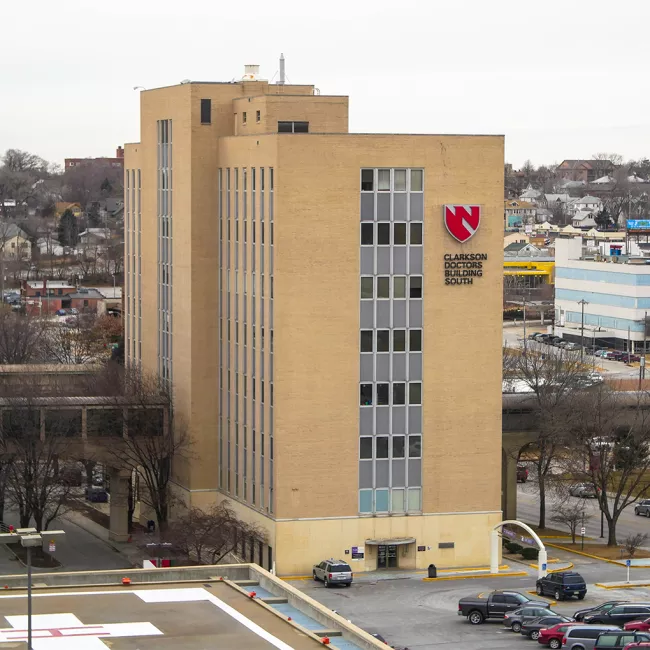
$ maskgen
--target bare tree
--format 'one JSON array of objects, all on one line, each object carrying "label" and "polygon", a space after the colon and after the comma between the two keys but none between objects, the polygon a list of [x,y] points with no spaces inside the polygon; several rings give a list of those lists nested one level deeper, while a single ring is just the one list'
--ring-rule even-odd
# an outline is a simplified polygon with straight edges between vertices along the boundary
[{"label": "bare tree", "polygon": [[122,407],[120,412],[124,414],[127,434],[120,447],[109,451],[113,457],[112,466],[135,471],[141,484],[140,501],[155,514],[160,529],[164,531],[167,526],[172,498],[170,483],[172,479],[172,461],[182,462],[190,457],[191,439],[187,430],[179,419],[174,416],[169,384],[155,375],[146,373],[137,368],[126,368],[110,362],[104,372],[93,380],[92,392],[112,396],[107,398],[107,403]]},{"label": "bare tree", "polygon": [[98,341],[93,330],[96,318],[91,314],[80,314],[68,317],[65,323],[51,323],[46,329],[42,339],[42,348],[47,358],[58,363],[71,364],[81,364],[98,360],[105,352],[102,342]]},{"label": "bare tree", "polygon": [[577,503],[566,500],[555,506],[555,514],[551,517],[551,521],[567,528],[568,528],[574,544],[576,543],[576,535],[578,528],[583,526],[592,518],[591,514],[585,513],[584,507],[584,503]]},{"label": "bare tree", "polygon": [[580,388],[580,379],[584,372],[578,353],[548,347],[532,342],[524,342],[525,348],[520,356],[516,371],[520,378],[528,385],[536,400],[539,433],[535,442],[523,448],[535,455],[532,463],[539,493],[539,528],[546,528],[546,509],[547,483],[558,454],[563,449],[566,430],[566,421],[574,392]]},{"label": "bare tree", "polygon": [[13,312],[8,307],[0,308],[0,364],[24,364],[40,360],[40,349],[44,331],[44,327],[42,321],[30,315],[23,315]]},{"label": "bare tree", "polygon": [[122,188],[123,180],[123,169],[112,167],[109,163],[104,164],[96,161],[88,161],[87,165],[83,163],[67,170],[64,175],[63,195],[66,201],[78,202],[84,210],[93,202],[112,196],[121,196],[123,192]]},{"label": "bare tree", "polygon": [[617,546],[616,527],[621,514],[629,505],[650,495],[650,483],[646,477],[650,467],[650,419],[648,395],[640,393],[624,393],[615,391],[605,385],[600,385],[573,397],[567,423],[571,434],[569,452],[564,456],[565,469],[573,475],[577,481],[593,484],[597,489],[599,506],[608,524],[608,546]]},{"label": "bare tree", "polygon": [[192,508],[171,523],[164,535],[164,539],[170,542],[186,557],[199,563],[216,564],[230,553],[236,552],[239,547],[247,543],[254,544],[266,541],[266,534],[263,528],[254,524],[247,523],[237,517],[228,500],[220,503],[207,510]]},{"label": "bare tree", "polygon": [[69,484],[61,480],[60,469],[60,459],[69,455],[70,436],[79,425],[65,412],[50,411],[45,417],[45,422],[41,422],[43,409],[31,399],[13,398],[14,403],[10,409],[3,412],[0,446],[5,463],[5,499],[18,510],[20,527],[28,527],[32,519],[37,530],[46,530],[53,520],[72,507],[77,502]]}]

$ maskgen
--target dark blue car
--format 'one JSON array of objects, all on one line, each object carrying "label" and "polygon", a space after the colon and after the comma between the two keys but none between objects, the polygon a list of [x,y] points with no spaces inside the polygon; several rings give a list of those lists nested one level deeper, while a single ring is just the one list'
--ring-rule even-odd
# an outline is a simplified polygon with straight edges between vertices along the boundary
[{"label": "dark blue car", "polygon": [[587,589],[586,584],[582,576],[576,572],[565,571],[563,572],[551,573],[544,577],[537,580],[536,587],[536,593],[539,595],[550,595],[558,601],[575,596],[580,600],[584,599]]}]

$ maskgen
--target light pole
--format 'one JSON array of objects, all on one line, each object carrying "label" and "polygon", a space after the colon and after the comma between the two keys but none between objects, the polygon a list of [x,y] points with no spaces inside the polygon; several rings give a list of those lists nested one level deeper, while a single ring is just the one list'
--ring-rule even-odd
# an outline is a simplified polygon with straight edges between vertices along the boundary
[{"label": "light pole", "polygon": [[584,309],[585,305],[590,304],[585,300],[583,299],[577,302],[581,305],[581,340],[580,357],[580,361],[582,365],[584,355]]},{"label": "light pole", "polygon": [[[0,534],[0,543],[4,544],[19,543],[26,549],[27,571],[27,616],[28,620],[27,641],[27,650],[33,650],[32,645],[32,558],[31,550],[35,547],[42,547],[43,541],[43,534],[38,532],[35,528],[26,528],[14,529],[10,527],[10,532]],[[65,535],[65,531],[61,530],[54,531],[45,531],[45,534],[52,537]]]}]

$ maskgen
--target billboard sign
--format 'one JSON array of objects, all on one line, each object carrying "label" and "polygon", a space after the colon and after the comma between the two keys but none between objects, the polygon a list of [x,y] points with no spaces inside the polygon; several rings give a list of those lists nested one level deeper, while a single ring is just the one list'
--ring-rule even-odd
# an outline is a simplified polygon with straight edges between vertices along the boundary
[{"label": "billboard sign", "polygon": [[650,220],[637,220],[639,219],[634,220],[628,219],[627,222],[627,230],[646,230],[650,231]]}]

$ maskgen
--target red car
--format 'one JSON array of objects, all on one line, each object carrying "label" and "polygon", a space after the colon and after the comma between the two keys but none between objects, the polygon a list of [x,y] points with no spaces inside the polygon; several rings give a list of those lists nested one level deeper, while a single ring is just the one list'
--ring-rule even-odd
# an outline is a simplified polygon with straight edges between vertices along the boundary
[{"label": "red car", "polygon": [[650,631],[650,618],[646,618],[648,619],[642,620],[630,621],[624,625],[624,630],[637,631],[644,631],[642,632]]},{"label": "red car", "polygon": [[649,648],[650,650],[650,643],[648,642],[636,642],[628,644],[624,647],[624,650],[633,650],[639,648]]},{"label": "red car", "polygon": [[553,649],[558,649],[562,647],[562,641],[565,633],[571,626],[584,624],[579,622],[571,622],[569,623],[560,623],[548,628],[540,630],[538,639],[538,643],[549,647]]}]

